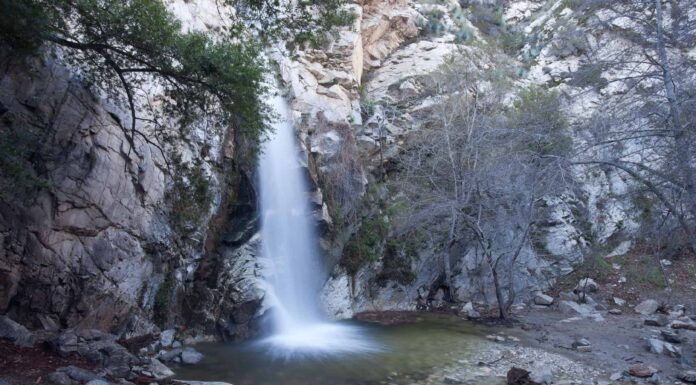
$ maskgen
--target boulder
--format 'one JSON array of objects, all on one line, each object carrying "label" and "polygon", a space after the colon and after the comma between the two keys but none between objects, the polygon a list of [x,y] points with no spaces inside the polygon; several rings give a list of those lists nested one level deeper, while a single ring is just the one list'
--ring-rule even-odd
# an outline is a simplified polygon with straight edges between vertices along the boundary
[{"label": "boulder", "polygon": [[153,378],[158,381],[172,377],[175,373],[168,367],[156,358],[152,358],[148,364],[145,369],[146,370],[151,373]]},{"label": "boulder", "polygon": [[574,290],[575,293],[593,293],[597,291],[599,287],[597,283],[594,280],[590,278],[584,278],[579,281]]},{"label": "boulder", "polygon": [[203,354],[199,352],[193,348],[187,347],[182,351],[181,356],[182,363],[190,365],[198,364],[203,358]]},{"label": "boulder", "polygon": [[690,370],[686,370],[688,371],[683,371],[676,375],[678,379],[687,383],[696,384],[696,371]]},{"label": "boulder", "polygon": [[547,295],[542,293],[536,295],[534,299],[534,303],[537,305],[545,306],[549,306],[553,304],[554,300],[553,297]]},{"label": "boulder", "polygon": [[643,364],[635,364],[628,367],[628,372],[631,376],[643,378],[651,377],[655,373],[657,372],[657,369],[647,365]]},{"label": "boulder", "polygon": [[622,310],[615,308],[613,308],[609,310],[608,313],[614,315],[621,315],[623,313]]},{"label": "boulder", "polygon": [[73,380],[65,373],[63,372],[58,371],[50,373],[47,377],[48,381],[53,384],[56,385],[71,385],[73,384]]},{"label": "boulder", "polygon": [[88,370],[73,366],[70,366],[58,369],[57,372],[61,372],[65,374],[73,380],[83,383],[87,383],[88,382],[97,379],[104,379],[96,374]]},{"label": "boulder", "polygon": [[613,302],[618,306],[624,306],[626,303],[626,301],[622,299],[617,297],[613,297]]},{"label": "boulder", "polygon": [[683,336],[679,335],[678,331],[666,330],[662,330],[661,333],[662,338],[666,341],[672,343],[680,343],[684,342],[685,338]]},{"label": "boulder", "polygon": [[175,361],[176,358],[180,358],[183,351],[183,349],[179,348],[168,351],[163,351],[158,354],[158,358],[162,361],[164,362],[168,362]]},{"label": "boulder", "polygon": [[665,342],[664,345],[665,353],[671,357],[675,358],[679,358],[683,355],[682,354],[681,348],[678,347],[668,342]]},{"label": "boulder", "polygon": [[656,338],[649,338],[647,341],[647,349],[651,352],[657,354],[661,354],[663,353],[665,349],[664,342]]},{"label": "boulder", "polygon": [[4,316],[0,316],[0,338],[8,340],[19,346],[30,347],[34,345],[35,339],[33,334],[23,326],[17,323],[8,317]]},{"label": "boulder", "polygon": [[163,331],[160,335],[160,344],[164,347],[169,347],[173,344],[174,340],[175,334],[176,333],[174,329],[170,329]]},{"label": "boulder", "polygon": [[657,301],[650,299],[644,301],[637,305],[634,309],[637,313],[645,315],[651,315],[653,314],[659,309],[660,305]]},{"label": "boulder", "polygon": [[480,313],[474,309],[472,302],[467,302],[462,308],[459,312],[460,317],[461,316],[465,316],[469,319],[477,319],[481,317]]}]

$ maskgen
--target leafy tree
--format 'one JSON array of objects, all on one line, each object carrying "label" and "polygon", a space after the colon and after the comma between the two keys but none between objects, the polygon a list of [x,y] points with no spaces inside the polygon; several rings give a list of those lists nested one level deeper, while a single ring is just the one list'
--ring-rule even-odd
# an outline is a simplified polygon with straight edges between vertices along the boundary
[{"label": "leafy tree", "polygon": [[333,25],[350,21],[350,14],[337,10],[342,0],[300,2],[297,6],[285,7],[279,0],[226,0],[221,4],[235,8],[237,17],[228,21],[220,39],[201,32],[183,32],[179,22],[169,13],[162,0],[0,0],[3,16],[0,22],[0,41],[14,52],[31,53],[46,43],[58,48],[67,62],[77,68],[86,81],[97,85],[113,96],[124,93],[132,115],[127,137],[135,151],[135,137],[140,134],[146,142],[151,140],[137,130],[138,112],[136,92],[147,81],[161,87],[166,97],[162,99],[165,115],[177,119],[182,128],[203,116],[218,127],[233,125],[238,132],[256,140],[267,127],[268,112],[261,98],[265,91],[263,83],[263,64],[260,53],[263,43],[286,34],[299,42],[318,41],[309,31],[326,31]]}]

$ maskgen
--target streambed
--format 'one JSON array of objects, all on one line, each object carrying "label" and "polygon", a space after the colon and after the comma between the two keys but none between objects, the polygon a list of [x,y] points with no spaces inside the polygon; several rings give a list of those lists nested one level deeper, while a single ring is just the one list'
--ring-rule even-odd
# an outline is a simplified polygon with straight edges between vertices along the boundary
[{"label": "streambed", "polygon": [[[290,357],[279,356],[266,345],[256,342],[237,344],[217,343],[198,345],[197,349],[206,355],[199,365],[176,369],[177,378],[187,380],[222,381],[238,385],[332,385],[432,383],[432,376],[442,370],[462,362],[491,343],[485,337],[491,330],[448,315],[425,314],[418,316],[417,322],[389,326],[348,321],[351,326],[359,327],[365,337],[376,344],[380,351],[353,354],[297,355]],[[501,379],[491,377],[491,384],[499,384]]]}]

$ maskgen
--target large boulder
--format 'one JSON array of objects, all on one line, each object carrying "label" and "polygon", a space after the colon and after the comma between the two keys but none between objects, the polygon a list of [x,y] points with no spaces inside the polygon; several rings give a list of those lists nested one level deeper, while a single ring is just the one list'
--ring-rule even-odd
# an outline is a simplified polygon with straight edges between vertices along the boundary
[{"label": "large boulder", "polygon": [[199,352],[193,348],[188,347],[183,349],[181,356],[182,363],[190,365],[198,364],[203,358],[203,354]]},{"label": "large boulder", "polygon": [[19,346],[28,347],[33,346],[35,339],[33,334],[23,326],[15,322],[7,316],[0,316],[0,338],[7,339]]},{"label": "large boulder", "polygon": [[649,299],[644,301],[637,305],[634,309],[637,313],[645,315],[651,315],[653,314],[659,309],[660,305],[656,300]]}]

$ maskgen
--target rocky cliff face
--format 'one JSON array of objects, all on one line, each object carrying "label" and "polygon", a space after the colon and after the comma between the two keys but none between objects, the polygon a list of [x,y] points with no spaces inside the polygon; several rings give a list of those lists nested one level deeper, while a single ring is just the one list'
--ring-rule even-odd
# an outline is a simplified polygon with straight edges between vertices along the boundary
[{"label": "rocky cliff face", "polygon": [[[148,333],[161,326],[185,323],[197,314],[193,305],[201,292],[193,282],[218,279],[214,272],[225,264],[217,258],[216,246],[220,241],[235,245],[240,239],[229,239],[227,232],[239,231],[238,237],[249,238],[242,230],[253,221],[255,204],[249,175],[253,172],[253,159],[246,158],[233,129],[223,132],[209,132],[202,121],[193,125],[189,133],[172,136],[164,141],[160,131],[142,121],[132,144],[129,133],[130,118],[119,103],[84,85],[76,74],[54,58],[15,58],[3,53],[0,62],[0,129],[4,133],[13,132],[26,138],[27,169],[34,169],[41,178],[23,191],[4,191],[0,204],[0,311],[31,327],[52,329],[66,327],[96,328],[128,335]],[[187,28],[215,29],[220,18],[213,4],[174,2],[170,4]],[[186,194],[196,180],[203,181],[199,195]],[[221,312],[221,308],[209,308],[207,312]],[[156,91],[154,87],[151,101],[156,102]]]},{"label": "rocky cliff face", "polygon": [[[264,310],[252,161],[245,157],[243,143],[237,143],[234,131],[208,133],[202,124],[163,147],[147,139],[157,135],[145,123],[138,128],[146,134],[130,145],[123,127],[126,118],[121,107],[80,83],[72,73],[54,59],[15,60],[2,55],[0,79],[0,129],[31,127],[34,135],[31,160],[48,183],[29,194],[4,196],[0,202],[0,312],[34,327],[84,326],[135,334],[156,330],[156,324],[197,326],[203,335],[217,334],[229,338],[245,338],[255,331]],[[371,310],[414,309],[442,305],[445,295],[458,302],[494,303],[490,273],[481,267],[479,255],[465,244],[458,245],[452,288],[443,283],[443,245],[437,236],[447,229],[433,228],[434,237],[417,240],[397,254],[385,247],[392,219],[383,205],[386,198],[385,181],[399,179],[398,162],[412,132],[424,129],[432,121],[440,95],[432,92],[424,80],[457,52],[466,52],[473,68],[493,70],[498,60],[483,38],[483,25],[476,26],[457,1],[435,3],[401,0],[361,0],[348,5],[356,16],[354,24],[326,37],[322,48],[298,50],[292,56],[275,58],[295,118],[299,138],[305,152],[314,206],[329,275],[321,296],[326,309],[336,318],[350,317],[357,312]],[[524,250],[515,268],[514,283],[520,302],[548,286],[582,260],[582,248],[590,238],[602,242],[633,227],[636,210],[622,197],[627,184],[616,172],[580,171],[581,191],[545,198],[545,223],[539,234],[544,244]],[[505,21],[541,38],[540,47],[527,45],[518,56],[504,59],[523,62],[525,53],[533,52],[536,59],[524,66],[525,76],[513,80],[521,85],[536,83],[556,87],[565,93],[583,91],[562,75],[566,68],[576,66],[584,48],[567,34],[583,19],[560,1],[511,1],[504,10]],[[214,31],[221,23],[214,3],[205,1],[172,1],[171,6],[186,27]],[[170,193],[190,182],[193,169],[210,178],[209,202],[178,202],[196,207],[195,222],[177,219],[176,196]],[[344,247],[361,235],[375,233],[373,258],[356,264],[345,261]],[[591,100],[581,96],[567,100],[571,116],[581,117]],[[591,94],[595,101],[620,91],[610,87]],[[176,169],[173,154],[182,159]]]}]

